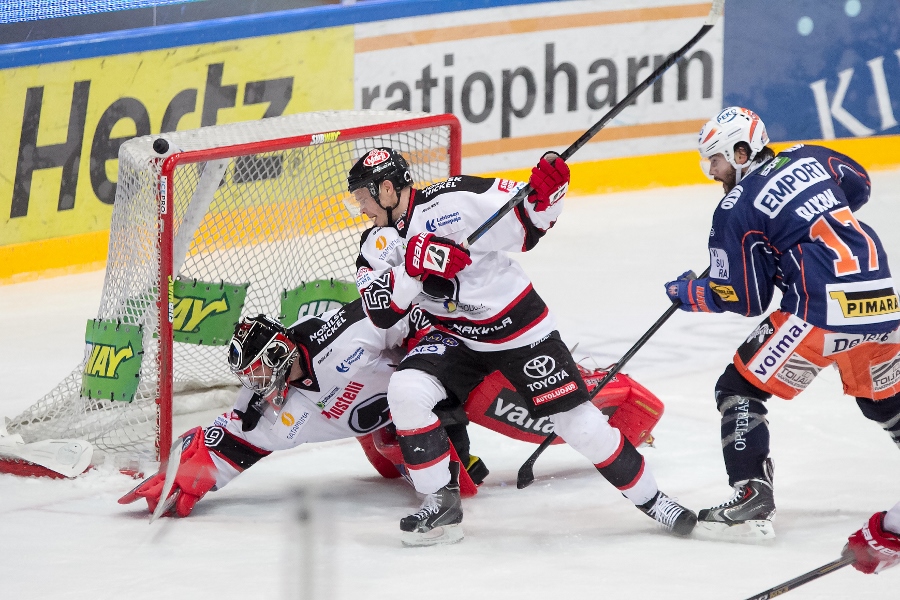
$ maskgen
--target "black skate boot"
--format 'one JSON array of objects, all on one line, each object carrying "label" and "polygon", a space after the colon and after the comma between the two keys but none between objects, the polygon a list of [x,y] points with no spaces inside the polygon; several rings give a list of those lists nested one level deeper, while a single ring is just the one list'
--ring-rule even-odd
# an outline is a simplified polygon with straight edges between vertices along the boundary
[{"label": "black skate boot", "polygon": [[656,495],[646,503],[638,506],[640,510],[655,520],[664,527],[667,532],[680,536],[688,536],[697,522],[697,517],[693,512],[677,503],[659,490]]},{"label": "black skate boot", "polygon": [[454,543],[463,539],[463,531],[460,525],[463,517],[460,498],[459,475],[460,466],[458,462],[450,461],[450,482],[436,492],[427,495],[419,511],[401,519],[400,523],[402,544],[410,546],[423,546]]},{"label": "black skate boot", "polygon": [[773,523],[776,511],[774,502],[773,483],[774,470],[772,460],[767,458],[763,466],[764,476],[760,479],[756,478],[738,482],[734,486],[734,494],[732,499],[720,505],[700,511],[697,529],[705,537],[721,538],[751,541],[761,541],[775,538]]}]

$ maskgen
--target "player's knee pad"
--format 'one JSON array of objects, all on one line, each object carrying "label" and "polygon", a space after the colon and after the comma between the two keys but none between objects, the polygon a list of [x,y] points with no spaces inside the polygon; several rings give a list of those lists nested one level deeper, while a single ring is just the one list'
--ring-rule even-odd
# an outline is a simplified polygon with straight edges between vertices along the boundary
[{"label": "player's knee pad", "polygon": [[715,392],[715,397],[721,413],[721,401],[728,396],[740,396],[755,399],[759,401],[766,401],[773,395],[759,389],[742,376],[733,364],[729,364],[724,371],[716,383]]},{"label": "player's knee pad", "polygon": [[604,461],[615,452],[620,443],[620,433],[608,424],[608,419],[596,406],[589,402],[585,402],[567,411],[554,414],[549,417],[554,424],[554,431],[570,446],[596,464]]},{"label": "player's knee pad", "polygon": [[409,430],[423,428],[437,422],[437,418],[432,410],[434,406],[446,396],[445,389],[438,379],[427,373],[414,369],[405,369],[394,373],[390,379],[388,387],[388,400],[390,407],[392,419],[398,430]]},{"label": "player's knee pad", "polygon": [[856,398],[857,403],[862,412],[867,418],[876,422],[890,435],[895,444],[900,448],[900,393],[888,398],[876,401],[871,399],[863,398]]}]

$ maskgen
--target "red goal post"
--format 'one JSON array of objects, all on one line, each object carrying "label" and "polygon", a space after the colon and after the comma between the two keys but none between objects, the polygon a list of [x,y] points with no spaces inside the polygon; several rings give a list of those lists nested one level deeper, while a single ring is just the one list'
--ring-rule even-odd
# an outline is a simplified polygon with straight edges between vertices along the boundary
[{"label": "red goal post", "polygon": [[456,116],[394,111],[331,111],[293,115],[134,138],[120,147],[117,186],[103,294],[97,318],[87,323],[85,360],[51,392],[9,423],[9,433],[20,433],[26,442],[55,438],[75,438],[91,442],[100,453],[116,456],[118,465],[166,459],[172,442],[174,415],[211,409],[206,398],[224,387],[233,392],[238,382],[228,371],[225,348],[234,324],[242,315],[265,313],[291,323],[297,317],[354,294],[355,261],[360,234],[369,224],[365,218],[353,218],[344,205],[347,172],[358,157],[374,147],[391,146],[407,157],[417,188],[461,173],[461,130]]}]

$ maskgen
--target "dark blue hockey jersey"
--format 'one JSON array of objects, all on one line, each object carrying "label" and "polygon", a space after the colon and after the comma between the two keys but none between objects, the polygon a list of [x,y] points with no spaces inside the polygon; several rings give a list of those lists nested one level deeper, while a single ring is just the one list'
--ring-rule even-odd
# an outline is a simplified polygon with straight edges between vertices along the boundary
[{"label": "dark blue hockey jersey", "polygon": [[900,320],[900,305],[883,246],[873,229],[855,218],[853,213],[869,200],[870,182],[866,171],[849,157],[820,146],[798,145],[781,153],[749,174],[721,201],[714,214],[709,244],[711,266],[709,281],[716,305],[725,310],[751,316],[760,315],[769,307],[776,285],[783,293],[781,309],[827,330],[851,333],[880,333],[896,329]]}]

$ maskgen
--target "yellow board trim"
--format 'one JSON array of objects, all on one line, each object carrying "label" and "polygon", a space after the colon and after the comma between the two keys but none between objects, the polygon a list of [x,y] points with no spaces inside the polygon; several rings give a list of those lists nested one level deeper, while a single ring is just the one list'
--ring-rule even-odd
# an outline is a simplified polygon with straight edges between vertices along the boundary
[{"label": "yellow board trim", "polygon": [[[572,182],[569,189],[572,197],[663,187],[712,183],[700,172],[698,155],[694,150],[648,156],[626,157],[571,164]],[[109,234],[108,230],[37,241],[0,246],[0,285],[97,270],[105,267]],[[900,145],[900,136],[877,136],[868,138],[848,138],[807,142],[813,144],[821,144],[852,157],[871,171],[900,168],[900,155],[896,150]],[[484,174],[525,182],[530,175],[530,168]],[[771,144],[777,152],[792,146],[797,142]],[[548,144],[544,147],[563,144]]]},{"label": "yellow board trim", "polygon": [[355,40],[355,54],[374,51],[428,44],[507,35],[618,24],[704,17],[708,16],[712,3],[703,3],[635,9],[629,9],[581,14],[563,15],[448,27],[361,38]]}]

